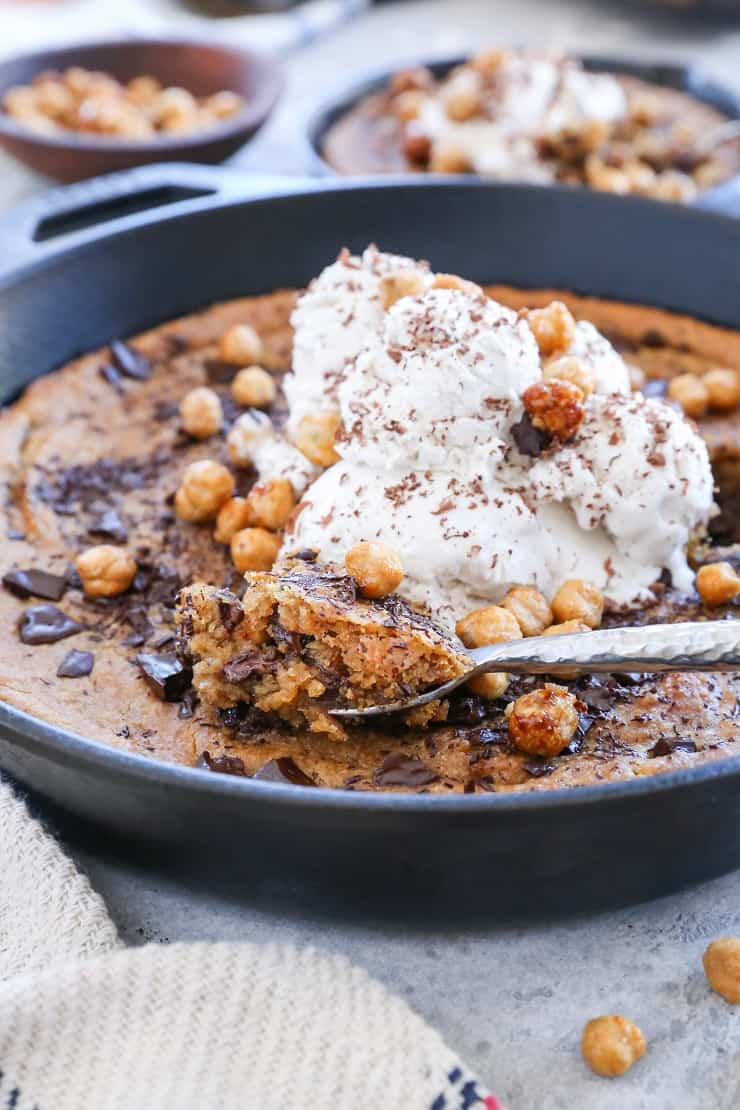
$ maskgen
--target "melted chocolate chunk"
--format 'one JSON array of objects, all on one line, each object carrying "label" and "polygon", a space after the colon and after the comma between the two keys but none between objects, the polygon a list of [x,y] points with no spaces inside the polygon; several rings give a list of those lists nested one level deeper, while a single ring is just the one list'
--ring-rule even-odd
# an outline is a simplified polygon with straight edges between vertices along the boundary
[{"label": "melted chocolate chunk", "polygon": [[648,755],[650,758],[654,758],[671,754],[678,751],[687,752],[696,752],[697,748],[695,742],[687,738],[675,737],[663,737],[649,750]]},{"label": "melted chocolate chunk", "polygon": [[220,620],[226,629],[231,632],[241,623],[244,614],[240,604],[236,596],[232,600],[226,597],[220,599],[218,604]]},{"label": "melted chocolate chunk", "polygon": [[152,368],[148,358],[140,352],[135,350],[126,343],[115,339],[110,346],[112,359],[115,367],[120,373],[135,380],[144,381],[151,377]]},{"label": "melted chocolate chunk", "polygon": [[531,776],[536,778],[543,777],[552,773],[555,769],[555,764],[542,760],[534,760],[527,761],[522,764],[523,769]]},{"label": "melted chocolate chunk", "polygon": [[57,677],[64,678],[78,678],[87,676],[92,672],[94,664],[94,653],[86,651],[80,651],[73,649],[68,652],[60,663],[56,673]]},{"label": "melted chocolate chunk", "polygon": [[277,668],[278,653],[275,648],[269,647],[262,650],[256,648],[236,655],[223,666],[223,675],[227,682],[240,683],[245,681],[253,675],[259,675],[273,673]]},{"label": "melted chocolate chunk", "polygon": [[161,700],[171,702],[181,701],[191,684],[192,678],[192,670],[173,654],[158,655],[143,653],[136,656],[136,661],[147,683],[155,695]]},{"label": "melted chocolate chunk", "polygon": [[450,701],[447,716],[447,722],[454,725],[469,726],[476,725],[486,717],[488,710],[483,699],[473,695],[468,695]]},{"label": "melted chocolate chunk", "polygon": [[252,777],[256,780],[291,784],[301,786],[316,786],[315,782],[301,770],[291,757],[280,757],[266,763],[256,771]]},{"label": "melted chocolate chunk", "polygon": [[8,572],[3,576],[2,581],[3,586],[17,597],[25,599],[32,596],[54,601],[60,600],[66,591],[68,584],[66,577],[31,568],[25,570],[19,569]]},{"label": "melted chocolate chunk", "polygon": [[115,366],[108,364],[103,364],[99,369],[98,373],[117,393],[124,394],[124,390],[121,376]]},{"label": "melted chocolate chunk", "polygon": [[438,775],[429,768],[418,758],[409,756],[402,752],[394,752],[386,756],[374,774],[374,781],[377,786],[393,786],[420,787],[438,780]]},{"label": "melted chocolate chunk", "polygon": [[118,512],[114,509],[103,509],[98,519],[93,521],[87,530],[92,537],[101,536],[111,540],[116,543],[126,543],[128,539],[128,531]]},{"label": "melted chocolate chunk", "polygon": [[224,774],[241,777],[247,777],[246,771],[243,761],[240,757],[224,754],[213,756],[206,750],[202,754],[198,762],[198,766],[207,768],[211,772]]},{"label": "melted chocolate chunk", "polygon": [[204,365],[208,380],[211,384],[226,384],[231,382],[235,376],[238,369],[236,365],[228,363],[219,359],[207,359]]},{"label": "melted chocolate chunk", "polygon": [[179,416],[179,407],[178,403],[170,401],[158,401],[155,405],[153,411],[153,419],[158,422],[168,422]]},{"label": "melted chocolate chunk", "polygon": [[188,719],[192,717],[199,702],[198,695],[192,687],[187,690],[183,696],[182,702],[178,710],[178,717],[181,719]]},{"label": "melted chocolate chunk", "polygon": [[545,431],[534,426],[528,413],[526,411],[520,420],[511,427],[511,434],[521,454],[532,457],[538,457],[551,441],[551,436]]},{"label": "melted chocolate chunk", "polygon": [[84,627],[55,606],[50,604],[39,604],[26,609],[20,618],[18,624],[19,635],[22,642],[31,645],[53,643],[82,631]]}]

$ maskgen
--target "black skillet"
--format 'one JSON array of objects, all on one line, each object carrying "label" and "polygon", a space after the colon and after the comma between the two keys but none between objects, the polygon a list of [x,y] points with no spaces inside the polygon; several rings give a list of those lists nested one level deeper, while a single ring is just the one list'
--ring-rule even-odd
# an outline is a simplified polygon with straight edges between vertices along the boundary
[{"label": "black skillet", "polygon": [[[257,181],[202,167],[170,165],[145,169],[58,190],[0,222],[0,400],[9,400],[29,381],[81,352],[217,300],[304,284],[345,245],[359,250],[372,239],[387,249],[429,258],[435,267],[480,281],[555,287],[661,306],[740,329],[740,222],[719,214],[571,189],[492,185],[473,181],[316,183]],[[208,867],[286,878],[364,906],[402,902],[433,914],[475,910],[562,910],[652,896],[740,866],[740,757],[689,770],[623,783],[524,796],[371,795],[252,781],[153,761],[112,750],[0,705],[0,766],[25,785],[67,811],[146,846],[166,843],[180,862],[204,857]],[[740,189],[727,189],[723,199],[740,214]],[[283,188],[283,195],[258,195]]]},{"label": "black skillet", "polygon": [[[603,55],[583,55],[581,60],[588,71],[628,75],[656,85],[685,92],[710,105],[730,119],[740,118],[740,95],[714,80],[698,66],[655,62],[644,62]],[[465,57],[458,55],[429,61],[419,58],[410,60],[406,65],[397,63],[391,68],[378,69],[338,87],[308,117],[305,130],[311,165],[314,171],[333,176],[336,172],[322,155],[324,141],[330,128],[363,98],[386,87],[393,73],[413,65],[427,65],[437,78],[443,77],[449,70],[465,61]],[[429,174],[417,175],[426,180]],[[708,190],[708,196],[715,190]]]}]

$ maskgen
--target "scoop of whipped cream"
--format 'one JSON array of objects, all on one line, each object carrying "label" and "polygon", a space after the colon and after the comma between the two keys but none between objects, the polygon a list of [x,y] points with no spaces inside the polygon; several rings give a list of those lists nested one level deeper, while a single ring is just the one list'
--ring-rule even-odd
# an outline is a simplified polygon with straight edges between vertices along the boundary
[{"label": "scoop of whipped cream", "polygon": [[[597,389],[585,402],[586,418],[574,440],[550,447],[537,459],[515,450],[511,429],[523,413],[522,393],[543,375],[538,348],[526,318],[472,291],[434,288],[402,299],[368,323],[353,362],[343,364],[335,392],[345,431],[337,449],[342,458],[310,485],[285,548],[313,547],[323,559],[341,561],[349,547],[361,539],[380,539],[399,550],[407,573],[400,592],[450,624],[464,611],[499,600],[513,584],[533,584],[549,598],[568,577],[588,578],[618,605],[637,601],[667,567],[679,586],[690,581],[684,550],[691,531],[711,514],[712,477],[705,445],[687,422],[664,403],[629,394],[628,373],[620,357],[591,325],[579,324],[569,350],[593,370]],[[305,327],[312,334],[309,292],[295,315],[298,342]]]},{"label": "scoop of whipped cream", "polygon": [[[626,96],[618,80],[611,75],[586,72],[578,60],[551,56],[512,52],[497,67],[492,79],[487,81],[472,67],[462,67],[446,81],[441,91],[422,99],[418,118],[409,130],[426,135],[435,146],[449,146],[465,154],[473,170],[486,176],[544,181],[552,180],[553,172],[538,156],[537,141],[542,135],[555,138],[567,131],[579,131],[592,121],[611,123],[622,118],[627,114]],[[480,96],[482,113],[460,122],[448,116],[447,104],[459,91]]]},{"label": "scoop of whipped cream", "polygon": [[381,329],[385,312],[381,292],[381,280],[385,275],[402,270],[413,270],[431,282],[428,265],[402,257],[381,252],[369,246],[359,258],[344,250],[335,263],[325,268],[299,300],[292,317],[294,332],[293,373],[287,376],[284,386],[289,408],[288,432],[293,436],[304,415],[336,407],[337,390],[347,367],[364,347],[368,337]]}]

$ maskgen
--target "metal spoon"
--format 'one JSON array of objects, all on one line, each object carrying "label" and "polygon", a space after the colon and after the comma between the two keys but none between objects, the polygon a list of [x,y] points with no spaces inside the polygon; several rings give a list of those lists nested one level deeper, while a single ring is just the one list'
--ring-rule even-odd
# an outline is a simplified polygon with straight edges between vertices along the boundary
[{"label": "metal spoon", "polygon": [[653,625],[534,637],[487,646],[470,651],[471,669],[448,683],[410,699],[358,709],[332,709],[331,714],[343,718],[362,719],[408,710],[446,696],[475,676],[493,671],[571,677],[575,674],[603,672],[620,673],[650,673],[668,671],[704,671],[725,672],[740,671],[740,620],[727,620]]}]

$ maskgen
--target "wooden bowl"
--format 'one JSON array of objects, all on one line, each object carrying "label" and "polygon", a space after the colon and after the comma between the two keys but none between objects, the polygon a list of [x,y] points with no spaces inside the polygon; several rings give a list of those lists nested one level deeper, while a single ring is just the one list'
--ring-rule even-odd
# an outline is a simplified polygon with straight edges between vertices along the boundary
[{"label": "wooden bowl", "polygon": [[28,84],[43,70],[63,70],[71,66],[103,71],[124,82],[140,74],[153,75],[166,86],[181,86],[200,98],[225,89],[240,94],[246,102],[242,111],[206,130],[179,135],[163,135],[153,140],[137,141],[65,131],[50,135],[36,134],[0,110],[0,145],[31,168],[56,180],[69,182],[158,161],[180,161],[220,163],[246,143],[267,119],[282,90],[283,80],[280,66],[273,58],[256,52],[217,45],[201,45],[191,41],[138,38],[75,46],[23,55],[0,63],[0,99],[11,86]]}]

